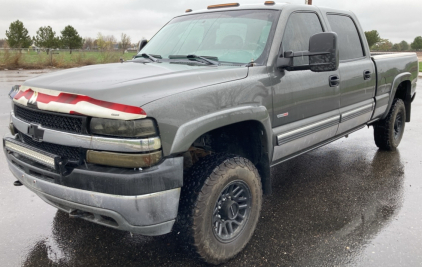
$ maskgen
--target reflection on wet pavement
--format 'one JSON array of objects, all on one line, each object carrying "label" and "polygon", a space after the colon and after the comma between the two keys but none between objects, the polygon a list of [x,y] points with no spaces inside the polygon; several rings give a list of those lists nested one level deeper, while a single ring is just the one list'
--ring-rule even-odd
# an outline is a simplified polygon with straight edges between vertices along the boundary
[{"label": "reflection on wet pavement", "polygon": [[[265,262],[271,266],[278,265],[315,266],[317,261],[319,265],[343,265],[352,262],[374,235],[383,229],[400,209],[403,191],[403,166],[400,162],[400,153],[375,152],[372,158],[364,152],[358,153],[351,151],[339,151],[335,147],[319,150],[295,159],[274,170],[274,194],[266,199],[261,219],[256,234],[244,252],[226,266],[237,264],[259,265]],[[145,237],[122,232],[95,225],[84,221],[71,219],[64,212],[57,212],[53,221],[52,240],[46,239],[38,241],[28,255],[24,262],[26,266],[35,266],[40,263],[49,264],[57,263],[73,266],[81,263],[98,266],[112,266],[124,263],[125,266],[184,266],[197,265],[180,247],[176,233],[160,237]],[[345,173],[344,165],[348,168],[351,173]]]},{"label": "reflection on wet pavement", "polygon": [[[291,160],[272,169],[273,195],[265,197],[261,218],[254,236],[244,251],[224,266],[379,266],[420,265],[422,258],[420,240],[422,229],[419,225],[422,219],[422,182],[420,178],[422,156],[418,151],[422,146],[422,119],[412,113],[412,122],[406,126],[405,135],[399,150],[395,152],[384,152],[377,149],[372,138],[372,128],[362,130],[344,139]],[[0,208],[7,214],[0,218],[0,260],[13,266],[201,266],[183,249],[177,232],[157,237],[146,237],[111,229],[81,220],[69,218],[67,214],[58,211],[44,203],[23,187],[12,187],[13,179],[7,168],[3,154],[0,158]],[[421,95],[417,97],[411,110],[415,114],[421,114]],[[0,102],[5,103],[4,82],[0,80]],[[7,117],[0,117],[0,126],[7,125]],[[2,128],[0,135],[6,133]]]}]

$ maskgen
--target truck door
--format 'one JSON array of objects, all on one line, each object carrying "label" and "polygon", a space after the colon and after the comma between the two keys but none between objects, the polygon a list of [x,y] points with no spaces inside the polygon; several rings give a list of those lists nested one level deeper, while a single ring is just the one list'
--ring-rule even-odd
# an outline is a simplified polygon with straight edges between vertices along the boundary
[{"label": "truck door", "polygon": [[360,34],[362,32],[358,27],[357,21],[351,16],[337,13],[328,13],[327,17],[332,31],[337,33],[340,58],[340,63],[339,68],[341,80],[340,87],[340,109],[341,121],[337,133],[340,134],[353,129],[364,124],[370,120],[373,110],[376,80],[375,67],[370,57],[369,53],[366,53],[362,40],[364,40]]},{"label": "truck door", "polygon": [[[291,71],[275,68],[270,75],[273,87],[273,128],[273,133],[276,137],[276,145],[274,149],[273,163],[280,160],[324,141],[334,136],[338,128],[340,95],[338,86],[340,77],[338,71],[316,73],[309,70],[299,70]],[[324,32],[324,28],[318,13],[307,11],[309,12],[294,12],[289,16],[284,32],[281,46],[284,51],[308,51],[310,37],[317,33]],[[294,58],[294,66],[309,65],[309,57]]]}]

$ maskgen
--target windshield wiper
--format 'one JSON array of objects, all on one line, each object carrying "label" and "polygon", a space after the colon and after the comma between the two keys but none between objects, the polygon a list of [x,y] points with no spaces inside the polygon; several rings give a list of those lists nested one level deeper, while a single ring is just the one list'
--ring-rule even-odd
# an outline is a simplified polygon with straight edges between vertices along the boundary
[{"label": "windshield wiper", "polygon": [[[210,57],[208,58],[204,56],[199,56],[192,54],[190,55],[169,55],[169,59],[178,59],[182,58],[193,59],[200,59],[203,61],[204,61],[210,65],[219,65],[218,58],[216,57]],[[214,60],[208,59],[210,58],[216,59]]]},{"label": "windshield wiper", "polygon": [[162,58],[161,57],[160,55],[154,55],[143,53],[143,54],[135,56],[134,58],[138,58],[140,57],[147,58],[154,62],[159,62],[158,59],[158,58]]},{"label": "windshield wiper", "polygon": [[[205,57],[199,56],[193,54],[191,55],[187,55],[187,58],[198,59],[200,59],[212,65],[219,65],[218,61],[216,61],[209,59]],[[217,58],[216,58],[217,60],[219,59]]]}]

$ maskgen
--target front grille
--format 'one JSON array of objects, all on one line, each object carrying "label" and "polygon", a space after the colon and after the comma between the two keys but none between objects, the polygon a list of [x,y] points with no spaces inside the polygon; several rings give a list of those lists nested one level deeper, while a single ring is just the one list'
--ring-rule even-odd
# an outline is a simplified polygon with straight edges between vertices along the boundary
[{"label": "front grille", "polygon": [[31,146],[50,153],[57,155],[72,161],[79,161],[80,157],[80,152],[79,148],[48,143],[44,142],[38,142],[34,141],[31,137],[26,136],[25,134],[21,134],[22,137],[24,142],[25,143]]},{"label": "front grille", "polygon": [[51,112],[44,112],[29,108],[25,108],[21,106],[15,104],[15,116],[20,119],[26,122],[31,123],[39,124],[43,127],[61,131],[69,132],[74,133],[82,133],[83,125],[83,118],[78,116],[63,115],[50,113]]}]

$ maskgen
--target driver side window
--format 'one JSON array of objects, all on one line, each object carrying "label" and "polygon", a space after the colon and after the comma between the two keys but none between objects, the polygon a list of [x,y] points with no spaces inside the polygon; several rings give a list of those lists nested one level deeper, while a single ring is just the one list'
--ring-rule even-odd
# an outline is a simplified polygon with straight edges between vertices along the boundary
[{"label": "driver side window", "polygon": [[[282,42],[283,52],[290,51],[296,52],[303,51],[308,51],[309,47],[309,38],[315,34],[323,32],[323,29],[320,21],[318,17],[315,13],[293,13],[289,18],[286,27]],[[305,65],[309,64],[309,57],[305,56],[306,57],[299,57],[293,59],[294,66],[298,66]]]}]

